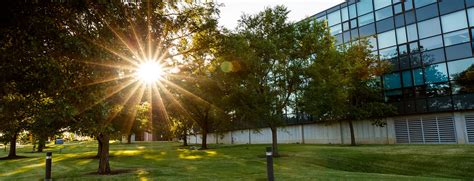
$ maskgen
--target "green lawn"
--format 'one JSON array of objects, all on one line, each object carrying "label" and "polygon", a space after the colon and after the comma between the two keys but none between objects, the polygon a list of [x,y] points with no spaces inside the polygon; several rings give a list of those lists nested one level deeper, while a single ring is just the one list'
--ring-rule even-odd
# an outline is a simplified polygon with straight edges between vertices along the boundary
[{"label": "green lawn", "polygon": [[[96,154],[96,146],[95,142],[85,143],[66,144],[61,154],[53,144],[47,151],[53,151],[53,178],[69,180],[210,180],[266,180],[266,168],[264,155],[265,145],[211,145],[211,149],[203,151],[186,149],[181,149],[178,143],[150,142],[131,144],[123,144],[115,143],[111,144],[111,164],[112,170],[124,171],[125,173],[107,176],[99,176],[94,174],[99,162],[91,157]],[[457,179],[472,180],[474,176],[474,145],[366,145],[354,147],[338,145],[293,145],[280,145],[280,151],[286,156],[275,159],[275,177],[279,180],[325,180],[329,179],[370,180],[410,180]],[[45,153],[27,153],[32,149],[27,147],[18,150],[18,155],[28,157],[14,160],[0,160],[0,180],[41,180],[44,176],[44,163]],[[0,149],[0,157],[5,157],[7,153]]]}]

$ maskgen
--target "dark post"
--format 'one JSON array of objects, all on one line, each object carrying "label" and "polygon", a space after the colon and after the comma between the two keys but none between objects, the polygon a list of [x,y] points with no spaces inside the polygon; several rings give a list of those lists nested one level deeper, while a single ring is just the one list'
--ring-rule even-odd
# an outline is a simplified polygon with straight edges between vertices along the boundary
[{"label": "dark post", "polygon": [[267,173],[268,181],[274,181],[274,177],[273,164],[273,158],[272,147],[267,147],[266,150],[267,166]]},{"label": "dark post", "polygon": [[51,177],[51,173],[52,159],[52,152],[47,152],[46,155],[46,168],[45,181],[52,181]]}]

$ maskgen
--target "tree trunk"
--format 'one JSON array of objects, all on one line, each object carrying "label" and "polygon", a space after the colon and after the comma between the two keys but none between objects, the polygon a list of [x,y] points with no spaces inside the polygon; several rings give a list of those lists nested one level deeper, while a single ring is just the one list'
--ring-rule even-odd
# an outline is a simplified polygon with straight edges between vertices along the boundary
[{"label": "tree trunk", "polygon": [[16,133],[14,133],[14,134],[10,141],[10,148],[8,156],[8,158],[13,158],[17,156],[16,153],[16,143],[18,134]]},{"label": "tree trunk", "polygon": [[351,137],[351,146],[355,146],[356,144],[354,132],[353,124],[352,120],[349,120],[350,133]]},{"label": "tree trunk", "polygon": [[183,141],[183,146],[188,146],[187,140],[187,136],[185,133],[182,137]]},{"label": "tree trunk", "polygon": [[202,135],[202,140],[201,149],[207,149],[207,131],[205,130],[203,130]]},{"label": "tree trunk", "polygon": [[100,139],[99,140],[99,136],[97,136],[98,146],[98,150],[96,156],[96,158],[99,158],[101,153],[102,147],[102,143]]},{"label": "tree trunk", "polygon": [[101,134],[103,133],[99,134],[98,139],[102,145],[100,151],[99,159],[99,163],[98,174],[103,175],[109,174],[111,173],[109,161],[109,142],[110,136],[107,134]]},{"label": "tree trunk", "polygon": [[278,157],[279,155],[278,151],[277,136],[277,128],[275,127],[270,127],[272,134],[272,149],[273,157]]},{"label": "tree trunk", "polygon": [[131,142],[132,134],[128,134],[127,139],[127,144],[131,144]]},{"label": "tree trunk", "polygon": [[45,146],[46,141],[45,138],[40,137],[39,140],[37,150],[37,152],[43,152],[43,150]]}]

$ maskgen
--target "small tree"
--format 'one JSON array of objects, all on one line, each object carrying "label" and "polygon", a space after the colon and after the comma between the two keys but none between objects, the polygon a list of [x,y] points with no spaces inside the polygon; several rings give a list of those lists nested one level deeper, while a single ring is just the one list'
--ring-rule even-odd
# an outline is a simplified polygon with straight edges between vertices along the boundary
[{"label": "small tree", "polygon": [[381,75],[388,70],[388,65],[386,61],[380,60],[375,56],[371,52],[367,41],[362,41],[342,50],[336,50],[331,40],[326,43],[332,49],[322,54],[318,54],[312,62],[315,62],[307,69],[308,81],[302,101],[304,106],[304,111],[315,116],[317,120],[328,121],[347,121],[350,127],[351,141],[351,145],[356,145],[353,125],[353,121],[370,120],[375,124],[380,126],[384,126],[383,118],[394,113],[394,107],[385,103],[382,94],[381,85],[378,83]]}]

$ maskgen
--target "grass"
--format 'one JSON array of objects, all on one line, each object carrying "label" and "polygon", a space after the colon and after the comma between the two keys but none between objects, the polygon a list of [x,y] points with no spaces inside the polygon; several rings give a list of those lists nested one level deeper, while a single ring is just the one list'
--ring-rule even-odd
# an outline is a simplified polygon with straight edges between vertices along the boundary
[{"label": "grass", "polygon": [[[150,142],[130,144],[111,143],[111,169],[123,173],[105,176],[94,175],[99,163],[94,157],[97,147],[95,142],[81,143],[67,144],[60,154],[58,146],[53,145],[45,151],[53,151],[53,179],[60,180],[266,180],[266,160],[263,155],[266,145],[212,145],[210,150],[192,150],[179,147],[179,143],[161,142]],[[275,159],[275,177],[279,180],[380,180],[444,180],[453,179],[472,180],[474,176],[474,145],[365,145],[353,147],[341,145],[294,145],[280,145],[280,151],[286,156]],[[29,153],[32,148],[26,147],[18,150],[18,154],[27,158],[8,160],[0,160],[0,180],[41,180],[44,176],[44,165],[45,153]],[[4,157],[8,154],[0,149],[0,157]]]}]

